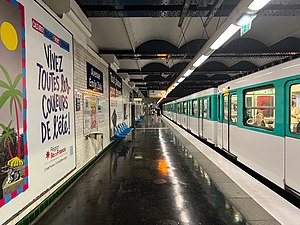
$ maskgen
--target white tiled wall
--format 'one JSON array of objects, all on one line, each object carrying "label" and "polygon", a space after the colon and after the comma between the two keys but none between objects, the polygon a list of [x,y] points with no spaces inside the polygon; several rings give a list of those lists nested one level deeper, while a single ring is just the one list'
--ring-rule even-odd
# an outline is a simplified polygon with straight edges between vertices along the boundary
[{"label": "white tiled wall", "polygon": [[[104,121],[98,129],[99,132],[103,133],[103,145],[104,149],[110,142],[109,133],[109,104],[108,97],[109,99],[108,80],[108,68],[100,62],[100,60],[96,58],[92,55],[80,44],[74,40],[74,88],[79,92],[83,92],[86,88],[87,81],[86,74],[86,62],[88,62],[103,72],[103,84],[104,88],[103,95],[100,96],[103,103],[102,112],[104,117]],[[83,101],[81,101],[81,110],[75,113],[76,135],[76,152],[77,150],[76,159],[77,161],[76,166],[80,167],[87,163],[98,151],[92,144],[90,139],[86,140],[84,135],[83,128],[84,123],[83,122],[84,116],[83,105]],[[97,117],[97,120],[102,118]]]}]

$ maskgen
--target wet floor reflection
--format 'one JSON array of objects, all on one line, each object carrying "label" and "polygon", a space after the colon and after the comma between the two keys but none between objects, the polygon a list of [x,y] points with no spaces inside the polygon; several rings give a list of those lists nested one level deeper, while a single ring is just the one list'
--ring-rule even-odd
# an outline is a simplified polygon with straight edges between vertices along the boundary
[{"label": "wet floor reflection", "polygon": [[211,180],[208,175],[188,151],[165,125],[162,120],[153,127],[151,116],[146,118],[139,124],[139,128],[126,140],[115,146],[84,175],[43,217],[37,224],[42,225],[62,224],[67,225],[101,224],[106,225],[170,225],[174,224],[181,225],[222,225],[233,224],[240,225],[245,224],[243,217],[224,197],[218,190]]},{"label": "wet floor reflection", "polygon": [[217,213],[222,219],[226,224],[236,224],[241,225],[246,223],[245,219],[239,211],[226,200],[223,194],[216,187],[207,173],[187,149],[171,131],[167,129],[166,134],[175,147],[180,156],[185,157],[185,161],[191,173],[198,179],[201,184],[201,186],[205,189],[205,193],[201,193],[206,195],[208,201],[217,209]]}]

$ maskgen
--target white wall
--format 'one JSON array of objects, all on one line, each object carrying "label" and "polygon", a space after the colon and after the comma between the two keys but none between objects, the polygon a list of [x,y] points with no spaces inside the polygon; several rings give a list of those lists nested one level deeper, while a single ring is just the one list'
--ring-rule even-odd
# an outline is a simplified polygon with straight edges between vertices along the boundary
[{"label": "white wall", "polygon": [[[103,72],[103,81],[104,93],[100,96],[103,103],[103,114],[96,119],[101,119],[101,125],[97,128],[99,132],[103,133],[103,148],[109,145],[110,141],[109,132],[109,92],[108,69],[108,64],[93,51],[97,49],[94,44],[90,41],[91,31],[89,21],[79,9],[74,0],[71,1],[71,11],[68,13],[63,15],[62,19],[58,18],[41,0],[38,0],[48,12],[54,16],[60,23],[73,34],[74,50],[74,89],[82,93],[86,87],[86,63],[87,61]],[[76,135],[75,139],[76,143],[76,169],[50,189],[45,191],[41,196],[35,196],[37,197],[34,201],[21,206],[24,208],[14,215],[6,215],[6,218],[1,218],[0,223],[7,221],[10,225],[15,224],[30,212],[74,174],[78,171],[93,158],[99,153],[99,149],[95,149],[95,147],[91,142],[91,140],[86,140],[84,135],[83,122],[84,115],[83,106],[83,101],[81,101],[81,110],[75,113],[75,125]],[[131,89],[126,86],[126,83],[123,87],[123,103],[128,103],[128,116],[129,114],[129,98]],[[10,217],[9,221],[6,220]]]},{"label": "white wall", "polygon": [[[74,85],[75,89],[79,92],[83,92],[86,88],[87,81],[86,72],[86,63],[87,61],[97,68],[103,72],[103,95],[99,95],[101,99],[104,103],[103,108],[103,113],[107,118],[102,122],[102,126],[97,128],[99,132],[103,133],[103,145],[104,149],[110,142],[109,133],[109,122],[108,118],[109,110],[108,112],[109,107],[108,100],[109,96],[108,85],[108,70],[107,66],[100,61],[100,57],[93,55],[79,43],[75,39],[74,44]],[[98,153],[98,152],[91,143],[90,139],[86,140],[84,133],[83,123],[84,115],[83,105],[83,101],[81,101],[81,110],[75,113],[76,139],[77,154],[76,155],[76,164],[78,168],[82,166]],[[101,119],[98,115],[97,120]]]}]

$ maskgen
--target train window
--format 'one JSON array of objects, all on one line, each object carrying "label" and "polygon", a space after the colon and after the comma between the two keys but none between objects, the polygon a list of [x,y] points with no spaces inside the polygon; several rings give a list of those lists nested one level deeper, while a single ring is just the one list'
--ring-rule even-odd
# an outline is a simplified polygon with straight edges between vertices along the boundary
[{"label": "train window", "polygon": [[203,101],[203,118],[207,118],[207,98],[204,98]]},{"label": "train window", "polygon": [[275,126],[275,90],[274,86],[268,86],[263,88],[248,90],[244,92],[245,100],[244,98],[245,103],[244,116],[244,125],[257,127],[270,130],[273,130]]},{"label": "train window", "polygon": [[226,121],[228,121],[228,96],[224,96],[224,105],[223,103],[224,109],[223,120]]},{"label": "train window", "polygon": [[197,100],[193,100],[192,103],[192,116],[197,116],[198,114],[198,101]]},{"label": "train window", "polygon": [[296,134],[300,134],[300,84],[295,84],[290,87],[290,114],[289,112],[290,118],[290,130],[291,132]]},{"label": "train window", "polygon": [[186,114],[187,110],[187,103],[185,101],[183,104],[183,112],[181,113]]},{"label": "train window", "polygon": [[180,103],[178,103],[177,106],[177,111],[179,115],[181,112]]},{"label": "train window", "polygon": [[200,118],[204,117],[203,116],[203,110],[202,99],[199,100],[199,105],[200,107],[199,108]]},{"label": "train window", "polygon": [[236,94],[232,94],[230,97],[231,104],[231,108],[230,121],[234,123],[238,122],[237,121],[237,96]]}]

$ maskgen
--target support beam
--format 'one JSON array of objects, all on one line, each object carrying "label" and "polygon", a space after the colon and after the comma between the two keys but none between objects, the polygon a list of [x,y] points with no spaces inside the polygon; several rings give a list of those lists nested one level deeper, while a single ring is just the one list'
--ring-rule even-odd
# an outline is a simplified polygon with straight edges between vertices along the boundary
[{"label": "support beam", "polygon": [[184,2],[180,17],[178,24],[178,28],[179,26],[181,29],[184,20],[187,15],[187,13],[189,9],[191,1],[192,0],[184,0]]},{"label": "support beam", "polygon": [[205,21],[203,25],[205,27],[207,27],[212,19],[216,14],[222,4],[223,4],[224,0],[216,0],[216,1],[208,15],[206,20]]}]

